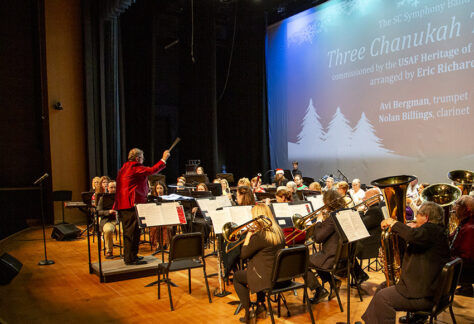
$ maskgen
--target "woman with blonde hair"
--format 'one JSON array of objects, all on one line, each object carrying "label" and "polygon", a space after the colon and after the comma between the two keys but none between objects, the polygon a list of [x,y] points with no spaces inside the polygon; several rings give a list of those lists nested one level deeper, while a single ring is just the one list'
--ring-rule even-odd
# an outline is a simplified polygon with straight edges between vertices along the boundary
[{"label": "woman with blonde hair", "polygon": [[249,323],[250,319],[255,314],[250,314],[250,293],[257,293],[257,316],[261,314],[266,315],[266,308],[264,302],[264,290],[271,288],[271,278],[275,256],[278,250],[284,248],[285,244],[284,234],[274,218],[270,209],[266,204],[259,203],[252,208],[252,217],[255,219],[262,215],[270,219],[273,225],[267,226],[263,220],[257,220],[255,232],[249,231],[246,236],[241,251],[240,255],[242,259],[248,259],[248,266],[246,270],[240,270],[234,273],[234,285],[236,292],[245,311],[245,317],[240,319],[240,322]]}]

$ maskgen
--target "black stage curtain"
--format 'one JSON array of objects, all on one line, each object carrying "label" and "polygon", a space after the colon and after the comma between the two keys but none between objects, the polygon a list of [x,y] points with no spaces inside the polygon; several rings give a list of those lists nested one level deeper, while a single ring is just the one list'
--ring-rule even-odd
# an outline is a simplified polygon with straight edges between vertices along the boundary
[{"label": "black stage curtain", "polygon": [[[0,104],[1,110],[0,127],[1,137],[0,154],[0,205],[2,209],[0,216],[0,239],[38,222],[41,218],[41,203],[38,187],[33,187],[33,182],[47,171],[51,175],[47,97],[46,99],[44,29],[44,1],[18,0],[16,1],[0,1],[0,41],[1,45],[0,56]],[[45,189],[46,221],[52,222],[51,177],[44,182]]]}]

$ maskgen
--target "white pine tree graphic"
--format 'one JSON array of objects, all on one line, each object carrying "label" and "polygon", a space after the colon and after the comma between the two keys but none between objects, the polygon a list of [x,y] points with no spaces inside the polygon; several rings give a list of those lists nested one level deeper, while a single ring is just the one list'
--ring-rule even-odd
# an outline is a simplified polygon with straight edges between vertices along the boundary
[{"label": "white pine tree graphic", "polygon": [[393,152],[383,147],[381,139],[376,136],[374,128],[370,122],[367,118],[364,112],[362,112],[361,117],[354,129],[352,140],[352,146],[354,151],[359,153],[361,157],[379,156],[384,155],[390,154]]},{"label": "white pine tree graphic", "polygon": [[298,135],[298,144],[309,148],[309,147],[313,148],[320,144],[324,137],[324,133],[323,128],[320,122],[320,118],[316,111],[311,97],[306,113],[303,119],[301,132]]},{"label": "white pine tree graphic", "polygon": [[325,155],[333,158],[342,157],[347,157],[351,156],[353,151],[351,143],[352,143],[352,129],[349,124],[348,120],[344,116],[339,107],[337,109],[332,119],[329,124],[327,134],[326,132]]}]

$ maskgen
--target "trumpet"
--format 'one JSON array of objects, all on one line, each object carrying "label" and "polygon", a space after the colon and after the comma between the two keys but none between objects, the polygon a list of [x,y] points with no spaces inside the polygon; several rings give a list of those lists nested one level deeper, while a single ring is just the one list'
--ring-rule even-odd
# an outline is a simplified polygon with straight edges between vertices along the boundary
[{"label": "trumpet", "polygon": [[261,215],[239,226],[237,224],[232,222],[228,222],[223,225],[222,233],[223,239],[229,243],[239,243],[233,245],[229,250],[229,244],[226,247],[225,252],[227,253],[244,243],[244,240],[241,240],[242,236],[248,232],[254,232],[271,227],[272,223],[271,219],[263,215]]},{"label": "trumpet", "polygon": [[[286,239],[287,246],[291,242],[314,226],[316,223],[312,223],[316,219],[320,213],[325,212],[332,206],[339,201],[342,200],[344,201],[344,207],[352,203],[353,203],[352,197],[347,194],[343,196],[335,199],[321,207],[303,217],[299,214],[292,215],[292,220],[293,226],[296,229],[288,235]],[[345,197],[350,198],[350,201],[345,202]],[[308,225],[306,224],[311,221],[312,224]],[[297,232],[298,229],[301,232]]]},{"label": "trumpet", "polygon": [[[315,223],[308,225],[306,225],[308,222],[313,220],[315,215],[323,212],[322,208],[327,208],[326,204],[313,212],[303,217],[298,214],[293,215],[292,218],[293,225],[296,229],[304,232],[308,230],[313,227]],[[355,205],[350,208],[355,210],[362,205],[366,205],[380,199],[384,195],[380,194],[377,194]],[[293,231],[288,237],[285,244],[288,244],[299,236],[303,232],[299,232]],[[352,201],[346,203],[346,206],[351,204]],[[342,197],[337,199],[345,198],[345,196]],[[328,204],[330,206],[332,202]]]}]

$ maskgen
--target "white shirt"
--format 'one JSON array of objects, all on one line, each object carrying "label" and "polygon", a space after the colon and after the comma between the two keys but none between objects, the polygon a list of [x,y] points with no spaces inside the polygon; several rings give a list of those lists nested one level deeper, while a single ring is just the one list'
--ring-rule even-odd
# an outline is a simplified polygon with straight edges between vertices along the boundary
[{"label": "white shirt", "polygon": [[356,192],[352,189],[350,189],[349,192],[353,200],[356,205],[363,201],[365,196],[365,191],[361,189],[360,189]]}]

